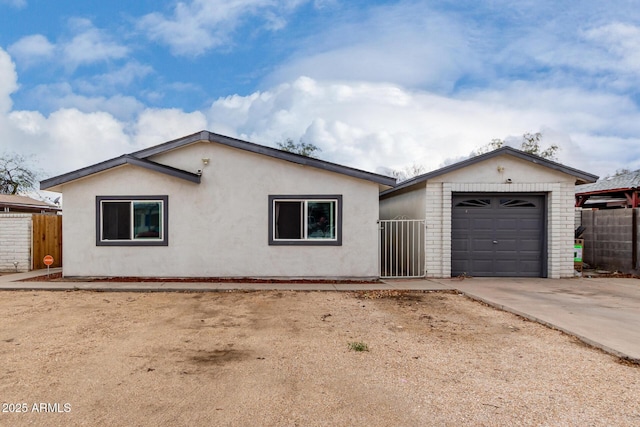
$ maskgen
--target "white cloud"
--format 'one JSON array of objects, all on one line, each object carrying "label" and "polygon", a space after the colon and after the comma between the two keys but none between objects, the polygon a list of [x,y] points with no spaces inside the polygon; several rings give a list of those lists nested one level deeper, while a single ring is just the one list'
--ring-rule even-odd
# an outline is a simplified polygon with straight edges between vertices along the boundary
[{"label": "white cloud", "polygon": [[585,38],[603,49],[609,57],[608,60],[600,62],[601,66],[613,69],[618,71],[640,73],[640,26],[626,24],[615,22],[589,30],[584,33]]},{"label": "white cloud", "polygon": [[[596,94],[578,89],[552,89],[524,83],[516,84],[503,90],[478,92],[458,98],[450,98],[423,91],[411,91],[389,84],[322,82],[307,78],[301,79],[244,97],[232,96],[216,100],[209,111],[210,130],[273,146],[286,138],[299,139],[318,145],[322,149],[321,158],[339,163],[374,171],[382,166],[400,169],[415,163],[424,165],[430,171],[454,159],[461,159],[474,149],[496,138],[521,137],[522,133],[543,131],[545,145],[556,143],[561,146],[560,161],[588,172],[603,174],[621,167],[640,168],[640,115],[637,106],[622,96]],[[620,117],[625,118],[619,132],[611,132],[610,123]],[[622,149],[611,150],[612,143]]]},{"label": "white cloud", "polygon": [[47,137],[52,147],[48,149],[48,154],[47,158],[53,161],[62,163],[71,170],[83,167],[111,157],[126,153],[132,148],[129,137],[125,134],[123,124],[107,113],[102,112],[90,113],[84,113],[74,109],[61,109],[51,114],[47,120],[46,131]]},{"label": "white cloud", "polygon": [[20,62],[28,66],[38,62],[42,60],[49,59],[54,55],[55,47],[46,37],[40,34],[31,35],[23,37],[13,44],[8,47],[8,51]]},{"label": "white cloud", "polygon": [[[210,124],[213,131],[228,132],[235,130],[234,135],[270,145],[289,137],[296,140],[300,137],[321,147],[324,159],[371,170],[384,166],[398,168],[415,161],[425,164],[429,169],[437,168],[444,159],[447,152],[467,152],[491,137],[488,121],[482,111],[481,105],[451,100],[432,94],[407,91],[397,86],[385,84],[320,82],[307,78],[301,78],[290,84],[283,84],[272,90],[241,97],[236,96],[218,100],[212,106],[210,113]],[[457,115],[464,109],[471,110],[477,117],[465,117],[469,131],[462,132]],[[478,129],[470,121],[486,124]]]},{"label": "white cloud", "polygon": [[94,77],[94,79],[101,88],[106,85],[110,87],[122,87],[127,86],[134,82],[147,76],[153,72],[153,67],[133,61],[127,63],[122,67],[108,73],[101,74]]},{"label": "white cloud", "polygon": [[76,67],[126,58],[130,54],[130,49],[114,40],[106,31],[96,28],[89,19],[82,18],[72,18],[68,22],[72,36],[66,38],[62,38],[54,43],[50,42],[46,37],[40,34],[35,34],[23,37],[9,47],[9,51],[18,61],[22,65],[29,66],[39,62],[47,61],[65,68],[70,71],[75,71]]},{"label": "white cloud", "polygon": [[0,119],[6,121],[0,132],[0,138],[10,141],[8,149],[34,155],[47,177],[77,169],[111,158],[132,150],[130,139],[124,132],[124,124],[105,112],[84,113],[74,109],[59,109],[47,117],[35,111],[15,111]]},{"label": "white cloud", "polygon": [[129,48],[118,43],[105,32],[95,27],[89,20],[82,18],[74,18],[70,20],[70,24],[75,34],[70,40],[64,42],[60,45],[64,58],[65,66],[74,69],[79,66],[86,65],[98,62],[106,62],[113,59],[121,59],[125,57],[129,54]]},{"label": "white cloud", "polygon": [[248,18],[258,18],[266,30],[278,30],[286,26],[286,14],[302,2],[297,1],[287,2],[274,2],[270,0],[192,0],[188,2],[178,2],[175,7],[171,16],[167,17],[161,13],[155,12],[143,16],[138,23],[139,28],[146,32],[150,39],[169,46],[174,54],[192,56],[198,56],[212,49],[228,45],[231,41],[231,34]]},{"label": "white cloud", "polygon": [[321,80],[356,80],[378,82],[392,82],[409,87],[429,88],[440,92],[451,90],[457,80],[471,71],[477,71],[482,66],[478,56],[469,43],[469,30],[452,16],[433,10],[423,3],[403,3],[399,5],[372,7],[369,15],[339,19],[329,28],[304,40],[288,61],[277,68],[265,81],[269,85],[292,80],[302,75]]},{"label": "white cloud", "polygon": [[117,94],[110,96],[95,95],[89,96],[76,93],[69,83],[57,83],[59,84],[41,85],[33,89],[30,94],[31,98],[39,100],[39,107],[41,110],[54,111],[60,109],[76,109],[80,111],[88,113],[93,112],[106,112],[121,119],[126,120],[133,117],[144,109],[144,105],[133,96],[129,96]]},{"label": "white cloud", "polygon": [[5,114],[11,109],[12,103],[10,95],[18,89],[17,79],[17,75],[14,64],[10,56],[0,47],[0,114]]},{"label": "white cloud", "polygon": [[[122,66],[112,69],[105,73],[93,75],[85,78],[81,78],[74,81],[74,87],[79,91],[85,94],[95,95],[99,95],[107,93],[117,93],[122,91],[137,82],[142,80],[154,72],[153,68],[147,65],[141,64],[135,61],[129,61]],[[127,98],[125,95],[120,98]]]},{"label": "white cloud", "polygon": [[177,109],[147,109],[140,114],[135,125],[134,131],[136,144],[141,147],[145,147],[155,145],[203,130],[207,128],[207,123],[205,115],[199,111],[187,113]]}]

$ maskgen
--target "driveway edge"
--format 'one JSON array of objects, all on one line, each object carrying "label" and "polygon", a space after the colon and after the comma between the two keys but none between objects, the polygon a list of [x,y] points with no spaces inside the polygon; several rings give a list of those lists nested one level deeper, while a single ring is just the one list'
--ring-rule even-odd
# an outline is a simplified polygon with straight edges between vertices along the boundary
[{"label": "driveway edge", "polygon": [[457,289],[458,292],[473,300],[480,302],[497,309],[514,314],[525,319],[535,322],[552,329],[557,330],[565,334],[576,338],[588,346],[599,349],[623,360],[631,363],[640,365],[640,359],[632,357],[626,354],[591,339],[587,337],[540,318],[523,312],[505,305],[496,303],[463,290]]}]

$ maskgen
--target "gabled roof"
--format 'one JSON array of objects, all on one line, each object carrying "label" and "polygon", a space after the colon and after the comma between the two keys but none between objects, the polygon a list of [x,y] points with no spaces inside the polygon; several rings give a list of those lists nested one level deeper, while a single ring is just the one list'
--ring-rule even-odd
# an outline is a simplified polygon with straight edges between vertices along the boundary
[{"label": "gabled roof", "polygon": [[200,175],[167,166],[148,160],[152,156],[164,153],[201,141],[207,141],[298,164],[312,167],[370,181],[387,186],[393,186],[396,182],[395,178],[364,171],[357,169],[260,145],[206,131],[203,131],[174,140],[100,163],[62,175],[41,181],[40,188],[44,190],[112,168],[125,164],[131,164],[143,167],[159,172],[198,183],[200,182]]},{"label": "gabled roof", "polygon": [[640,187],[640,170],[639,170],[625,174],[604,179],[593,183],[576,186],[576,194],[599,193],[622,192],[630,190],[639,189]]},{"label": "gabled roof", "polygon": [[369,172],[310,157],[297,154],[273,148],[206,131],[202,131],[197,133],[132,153],[131,155],[140,158],[145,158],[179,148],[185,145],[200,141],[208,141],[235,148],[302,165],[317,168],[358,178],[389,186],[395,185],[397,179]]},{"label": "gabled roof", "polygon": [[554,162],[532,154],[506,146],[493,151],[473,157],[463,161],[417,176],[406,181],[402,182],[393,188],[382,192],[381,197],[413,186],[421,184],[431,179],[472,165],[489,159],[503,155],[510,155],[523,160],[549,168],[575,177],[577,182],[593,182],[597,180],[598,176]]}]

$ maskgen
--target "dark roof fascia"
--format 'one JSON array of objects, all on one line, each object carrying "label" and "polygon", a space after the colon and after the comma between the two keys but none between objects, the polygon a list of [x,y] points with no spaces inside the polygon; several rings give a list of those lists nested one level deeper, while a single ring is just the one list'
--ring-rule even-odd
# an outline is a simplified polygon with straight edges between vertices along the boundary
[{"label": "dark roof fascia", "polygon": [[200,175],[154,162],[144,159],[137,158],[130,155],[124,155],[119,157],[115,158],[59,176],[44,180],[40,182],[40,189],[44,190],[78,179],[122,165],[129,164],[145,168],[154,171],[162,173],[196,183],[200,183],[201,178]]},{"label": "dark roof fascia", "polygon": [[133,156],[140,158],[146,158],[172,150],[187,145],[200,141],[207,141],[250,152],[306,166],[314,167],[320,169],[374,182],[381,185],[392,186],[396,185],[396,179],[390,177],[369,172],[317,159],[310,157],[288,152],[265,146],[217,134],[206,131],[202,131],[197,133],[174,140],[152,147],[132,153]]},{"label": "dark roof fascia", "polygon": [[207,131],[202,131],[187,136],[156,145],[145,149],[130,153],[131,156],[143,159],[159,154],[161,154],[199,141],[208,140]]},{"label": "dark roof fascia", "polygon": [[154,171],[199,184],[201,181],[201,175],[199,174],[187,171],[173,167],[157,163],[146,159],[142,159],[129,155],[125,155],[126,163],[142,167]]},{"label": "dark roof fascia", "polygon": [[539,157],[507,146],[487,153],[472,157],[466,160],[450,165],[444,167],[440,169],[423,174],[401,183],[395,187],[381,193],[380,196],[384,196],[414,186],[424,183],[428,180],[472,165],[501,155],[508,154],[523,160],[531,162],[570,175],[587,182],[597,182],[598,176]]}]

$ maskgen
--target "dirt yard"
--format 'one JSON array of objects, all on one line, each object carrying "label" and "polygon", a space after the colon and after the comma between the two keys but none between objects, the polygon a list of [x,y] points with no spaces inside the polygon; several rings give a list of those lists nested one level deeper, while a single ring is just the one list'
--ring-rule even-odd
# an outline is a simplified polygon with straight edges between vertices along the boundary
[{"label": "dirt yard", "polygon": [[[361,426],[502,425],[636,426],[640,424],[640,368],[581,344],[576,339],[467,299],[454,293],[238,292],[174,293],[30,292],[0,292],[0,393],[2,426],[30,425],[249,426]],[[369,351],[356,351],[349,346],[367,345]]]}]

